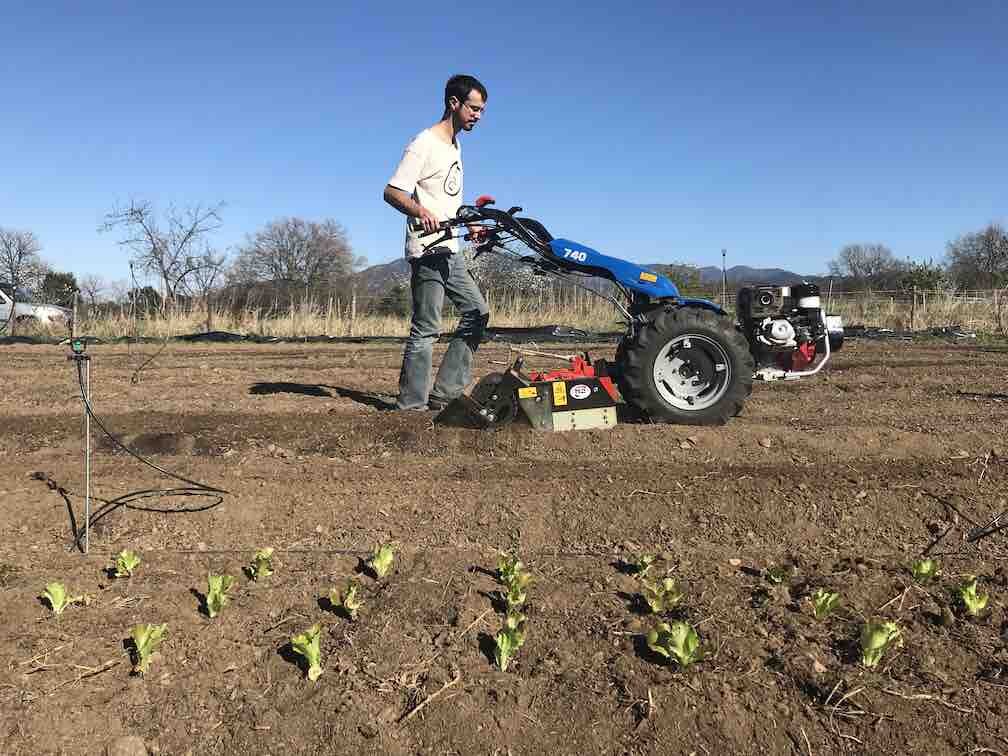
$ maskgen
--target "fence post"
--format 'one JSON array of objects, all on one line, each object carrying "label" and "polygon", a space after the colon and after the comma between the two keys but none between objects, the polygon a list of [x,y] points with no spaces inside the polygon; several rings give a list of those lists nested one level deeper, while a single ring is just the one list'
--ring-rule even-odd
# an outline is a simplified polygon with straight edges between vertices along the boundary
[{"label": "fence post", "polygon": [[357,299],[356,284],[353,284],[351,292],[350,312],[349,331],[348,336],[354,336],[354,331],[356,315],[356,307]]},{"label": "fence post", "polygon": [[916,319],[917,299],[918,289],[917,285],[914,285],[912,291],[913,298],[910,315],[910,331],[912,332],[916,330]]},{"label": "fence post", "polygon": [[995,288],[993,291],[993,307],[996,327],[1001,335],[1005,335],[1005,328],[1002,320],[1002,316],[999,301],[999,290]]}]

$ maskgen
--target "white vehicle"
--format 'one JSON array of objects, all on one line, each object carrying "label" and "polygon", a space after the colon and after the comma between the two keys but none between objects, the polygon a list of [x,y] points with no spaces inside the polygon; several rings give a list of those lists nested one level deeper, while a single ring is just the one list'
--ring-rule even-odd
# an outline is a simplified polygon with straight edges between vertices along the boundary
[{"label": "white vehicle", "polygon": [[0,328],[10,320],[22,324],[36,323],[43,326],[65,326],[72,318],[72,310],[55,305],[47,304],[36,304],[16,300],[25,298],[17,296],[18,292],[13,292],[8,288],[0,287]]}]

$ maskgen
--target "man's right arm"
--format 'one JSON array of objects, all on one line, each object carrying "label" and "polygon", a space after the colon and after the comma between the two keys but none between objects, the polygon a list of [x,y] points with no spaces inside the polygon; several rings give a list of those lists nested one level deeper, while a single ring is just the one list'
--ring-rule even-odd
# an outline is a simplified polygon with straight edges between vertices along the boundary
[{"label": "man's right arm", "polygon": [[407,216],[419,220],[425,231],[430,232],[437,230],[438,221],[430,211],[422,206],[413,196],[417,184],[423,174],[429,153],[430,144],[423,131],[407,146],[394,174],[385,187],[383,195],[385,201]]},{"label": "man's right arm", "polygon": [[386,202],[409,217],[420,219],[425,231],[431,232],[437,229],[438,222],[434,215],[406,192],[390,184],[385,186],[383,197]]}]

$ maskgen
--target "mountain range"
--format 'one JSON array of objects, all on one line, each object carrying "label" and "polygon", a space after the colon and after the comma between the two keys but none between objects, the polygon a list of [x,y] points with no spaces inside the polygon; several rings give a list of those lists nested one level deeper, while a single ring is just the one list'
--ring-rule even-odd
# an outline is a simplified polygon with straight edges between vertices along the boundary
[{"label": "mountain range", "polygon": [[[726,276],[729,287],[754,284],[773,284],[780,285],[791,284],[806,280],[812,280],[819,277],[798,274],[788,270],[776,268],[757,268],[741,265],[736,265],[726,269]],[[714,266],[706,266],[699,269],[701,282],[706,285],[720,283],[722,276],[722,270]]]}]

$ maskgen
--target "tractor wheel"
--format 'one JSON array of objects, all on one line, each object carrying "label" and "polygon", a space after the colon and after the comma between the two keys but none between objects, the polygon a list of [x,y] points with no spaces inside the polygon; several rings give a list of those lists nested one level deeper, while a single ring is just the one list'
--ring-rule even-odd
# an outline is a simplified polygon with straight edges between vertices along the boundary
[{"label": "tractor wheel", "polygon": [[745,339],[729,316],[694,307],[660,311],[655,318],[639,329],[636,339],[623,342],[616,353],[620,368],[619,387],[625,401],[636,407],[655,422],[695,425],[720,425],[739,414],[752,389],[754,362]]}]

